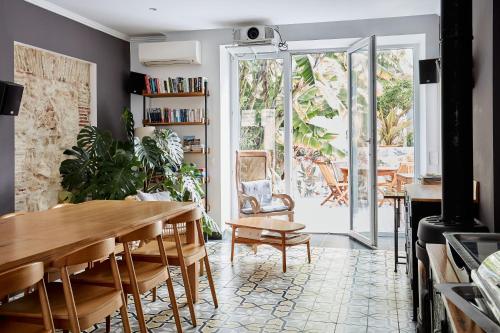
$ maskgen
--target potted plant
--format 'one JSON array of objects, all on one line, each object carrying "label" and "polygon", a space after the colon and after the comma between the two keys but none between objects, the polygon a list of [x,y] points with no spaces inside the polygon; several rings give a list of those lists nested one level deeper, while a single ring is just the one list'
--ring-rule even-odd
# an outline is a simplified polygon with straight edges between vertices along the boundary
[{"label": "potted plant", "polygon": [[77,137],[77,145],[63,152],[69,157],[61,163],[60,172],[62,179],[61,184],[65,192],[60,196],[71,202],[77,203],[89,200],[105,200],[109,199],[120,200],[130,195],[136,194],[138,189],[148,192],[155,192],[160,190],[169,192],[173,200],[180,201],[192,201],[198,204],[203,213],[203,230],[205,234],[210,235],[214,232],[219,233],[219,228],[210,216],[206,213],[202,204],[203,195],[200,174],[194,165],[183,164],[183,154],[181,141],[177,134],[167,129],[157,130],[150,136],[146,136],[141,139],[134,137],[134,123],[132,113],[125,108],[122,117],[127,133],[127,139],[123,141],[114,139],[110,133],[93,126],[87,126],[81,129]]}]

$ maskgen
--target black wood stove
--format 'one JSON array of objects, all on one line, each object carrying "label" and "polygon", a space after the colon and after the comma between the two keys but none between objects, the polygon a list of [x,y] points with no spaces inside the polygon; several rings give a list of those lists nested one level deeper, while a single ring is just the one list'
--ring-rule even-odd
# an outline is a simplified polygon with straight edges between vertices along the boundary
[{"label": "black wood stove", "polygon": [[429,285],[429,266],[427,252],[425,247],[427,243],[437,243],[446,244],[443,232],[478,232],[487,230],[474,219],[473,186],[473,147],[472,124],[473,105],[472,100],[473,79],[472,72],[472,0],[441,0],[441,53],[440,62],[442,103],[441,107],[442,117],[441,139],[442,143],[442,205],[441,216],[427,217],[420,221],[418,229],[418,240],[416,246],[416,255],[418,259],[419,306],[417,332],[430,332],[431,324]]}]

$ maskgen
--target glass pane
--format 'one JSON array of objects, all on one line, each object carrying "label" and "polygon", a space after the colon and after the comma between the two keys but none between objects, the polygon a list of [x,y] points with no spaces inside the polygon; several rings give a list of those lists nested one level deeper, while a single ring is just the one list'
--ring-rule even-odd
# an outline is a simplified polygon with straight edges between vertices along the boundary
[{"label": "glass pane", "polygon": [[[348,165],[348,90],[347,52],[327,52],[292,55],[292,100],[293,122],[293,145],[292,166],[293,170],[292,189],[295,202],[295,219],[306,224],[306,232],[317,232],[347,233],[349,229],[349,215],[347,177],[343,177]],[[311,212],[314,212],[315,219],[311,219]]]},{"label": "glass pane", "polygon": [[276,193],[284,192],[284,119],[283,86],[283,59],[278,59],[239,60],[239,82],[240,128],[240,140],[239,144],[240,150],[265,150],[269,152],[271,157],[270,165],[271,169],[271,177],[273,181],[273,188]]},{"label": "glass pane", "polygon": [[358,50],[351,54],[351,96],[352,132],[351,168],[352,174],[351,182],[352,190],[352,231],[371,239],[372,225],[371,208],[373,204],[372,200],[370,172],[371,159],[370,150],[370,125],[371,121],[370,98],[370,53],[367,46]]},{"label": "glass pane", "polygon": [[[378,189],[378,229],[380,236],[389,235],[393,238],[394,216],[394,209],[392,205],[392,200],[383,200],[383,192],[388,191],[402,191],[405,184],[412,183],[414,176],[414,82],[413,49],[403,48],[382,50],[377,52],[377,161],[378,175],[377,179]],[[405,247],[401,244],[400,249]]]}]

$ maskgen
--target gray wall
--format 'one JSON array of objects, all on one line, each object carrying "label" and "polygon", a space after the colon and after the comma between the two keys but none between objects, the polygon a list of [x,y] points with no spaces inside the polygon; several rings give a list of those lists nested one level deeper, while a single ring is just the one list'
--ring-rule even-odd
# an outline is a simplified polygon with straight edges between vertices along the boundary
[{"label": "gray wall", "polygon": [[[14,41],[24,43],[95,63],[97,64],[97,96],[98,126],[112,131],[115,135],[125,136],[120,121],[122,107],[130,106],[130,96],[124,88],[125,82],[129,72],[130,64],[129,43],[83,25],[20,0],[0,0],[0,80],[13,81],[13,49]],[[14,118],[6,116],[0,116],[0,214],[14,210]]]},{"label": "gray wall", "polygon": [[497,160],[500,155],[500,133],[498,129],[500,114],[500,103],[498,95],[493,93],[500,85],[500,77],[498,71],[500,64],[497,60],[495,64],[494,59],[500,57],[500,31],[497,27],[500,23],[499,9],[500,5],[492,0],[475,0],[473,4],[474,38],[473,46],[475,86],[473,94],[474,104],[473,124],[474,138],[474,178],[480,182],[480,198],[479,219],[488,226],[490,231],[500,232],[500,221],[495,222],[496,215],[495,208],[500,202],[500,164]]}]

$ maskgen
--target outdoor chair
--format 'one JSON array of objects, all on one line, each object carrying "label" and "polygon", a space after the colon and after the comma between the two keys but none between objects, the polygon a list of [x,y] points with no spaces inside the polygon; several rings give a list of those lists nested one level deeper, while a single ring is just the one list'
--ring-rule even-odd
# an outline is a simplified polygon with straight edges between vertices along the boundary
[{"label": "outdoor chair", "polygon": [[339,181],[337,175],[336,171],[334,167],[330,162],[324,161],[315,161],[319,168],[328,187],[329,187],[330,193],[323,201],[321,204],[322,205],[326,204],[329,200],[335,204],[348,204],[348,183],[344,181]]}]

